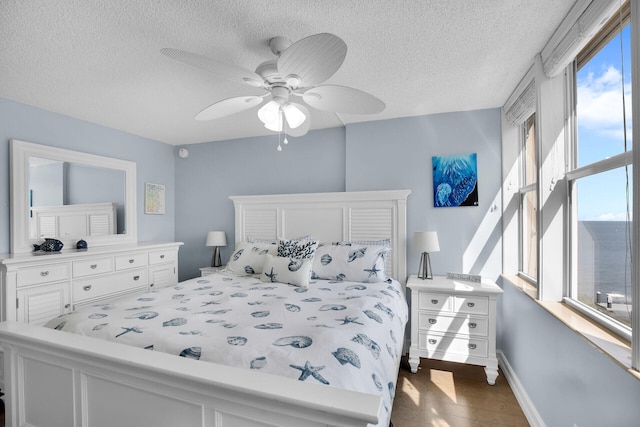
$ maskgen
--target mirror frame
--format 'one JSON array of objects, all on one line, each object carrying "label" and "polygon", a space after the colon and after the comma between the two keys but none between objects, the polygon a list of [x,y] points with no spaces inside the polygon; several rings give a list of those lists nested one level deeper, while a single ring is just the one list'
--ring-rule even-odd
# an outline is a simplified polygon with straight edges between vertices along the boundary
[{"label": "mirror frame", "polygon": [[[125,226],[126,234],[121,234],[83,237],[90,247],[132,243],[137,243],[137,203],[136,190],[137,182],[135,162],[43,145],[12,139],[10,143],[11,166],[10,173],[11,201],[11,253],[33,252],[33,244],[42,242],[42,238],[29,239],[29,185],[28,181],[29,173],[29,157],[37,157],[92,166],[119,170],[125,172]],[[64,249],[75,249],[77,238],[67,239],[56,237],[64,243]]]}]

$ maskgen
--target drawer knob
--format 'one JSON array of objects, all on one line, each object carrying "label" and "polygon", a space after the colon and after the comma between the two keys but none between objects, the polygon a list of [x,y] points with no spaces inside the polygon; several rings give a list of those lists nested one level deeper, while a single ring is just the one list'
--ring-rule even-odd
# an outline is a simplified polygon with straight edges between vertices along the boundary
[{"label": "drawer knob", "polygon": [[46,277],[49,273],[49,271],[41,271],[40,274],[42,277]]},{"label": "drawer knob", "polygon": [[437,343],[437,340],[435,339],[428,339],[429,344],[432,344],[433,345]]},{"label": "drawer knob", "polygon": [[432,318],[429,318],[428,322],[431,324],[436,324],[437,322],[437,320]]},{"label": "drawer knob", "polygon": [[469,326],[470,329],[473,329],[477,327],[477,324],[474,322],[470,322],[468,326]]},{"label": "drawer knob", "polygon": [[64,308],[67,309],[69,309],[71,305],[69,304],[65,304]]},{"label": "drawer knob", "polygon": [[431,303],[435,305],[436,304],[437,304],[439,300],[437,299],[433,299],[432,298]]},{"label": "drawer knob", "polygon": [[90,265],[91,270],[92,269],[96,269],[97,268],[97,264],[94,264]]},{"label": "drawer knob", "polygon": [[161,256],[160,254],[160,259],[164,259],[165,257],[165,256],[163,253]]},{"label": "drawer knob", "polygon": [[127,261],[131,264],[134,263],[134,259],[129,259],[129,261]]},{"label": "drawer knob", "polygon": [[133,277],[134,282],[135,281],[138,281],[140,277],[141,276],[137,275]]},{"label": "drawer knob", "polygon": [[475,306],[475,303],[471,302],[467,302],[467,306],[471,308]]},{"label": "drawer knob", "polygon": [[476,349],[477,345],[472,343],[470,343],[469,345],[468,343],[468,348],[472,350]]},{"label": "drawer knob", "polygon": [[86,291],[87,291],[91,290],[92,286],[93,285],[85,285],[84,287],[83,285],[83,290]]}]

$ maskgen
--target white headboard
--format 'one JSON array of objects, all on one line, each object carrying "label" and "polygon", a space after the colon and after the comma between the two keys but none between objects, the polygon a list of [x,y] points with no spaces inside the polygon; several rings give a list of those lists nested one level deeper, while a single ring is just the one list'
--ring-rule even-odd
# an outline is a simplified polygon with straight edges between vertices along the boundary
[{"label": "white headboard", "polygon": [[390,239],[392,248],[387,264],[387,274],[395,278],[404,285],[406,281],[406,201],[411,190],[391,190],[387,191],[375,191],[244,196],[231,196],[235,209],[235,241],[240,242],[249,237],[270,239],[283,238],[293,238],[311,234],[317,240],[322,242],[375,240]]}]

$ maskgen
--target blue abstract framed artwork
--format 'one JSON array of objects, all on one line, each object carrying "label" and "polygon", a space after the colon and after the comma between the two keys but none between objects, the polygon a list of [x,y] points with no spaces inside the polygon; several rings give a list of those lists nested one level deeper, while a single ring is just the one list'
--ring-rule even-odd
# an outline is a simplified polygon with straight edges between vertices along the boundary
[{"label": "blue abstract framed artwork", "polygon": [[461,155],[437,156],[432,156],[433,176],[434,202],[434,207],[478,206],[478,185],[477,162],[477,153]]}]

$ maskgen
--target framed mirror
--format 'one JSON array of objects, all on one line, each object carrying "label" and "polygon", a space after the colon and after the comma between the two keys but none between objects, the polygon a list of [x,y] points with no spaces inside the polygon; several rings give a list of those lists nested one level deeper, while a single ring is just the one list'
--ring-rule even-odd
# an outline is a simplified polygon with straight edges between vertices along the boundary
[{"label": "framed mirror", "polygon": [[55,238],[63,242],[64,250],[75,249],[78,240],[84,239],[90,247],[137,242],[136,183],[136,163],[128,161],[16,140],[12,140],[10,144],[11,160],[11,251],[15,253],[32,252],[34,244],[39,244],[46,238]]}]

